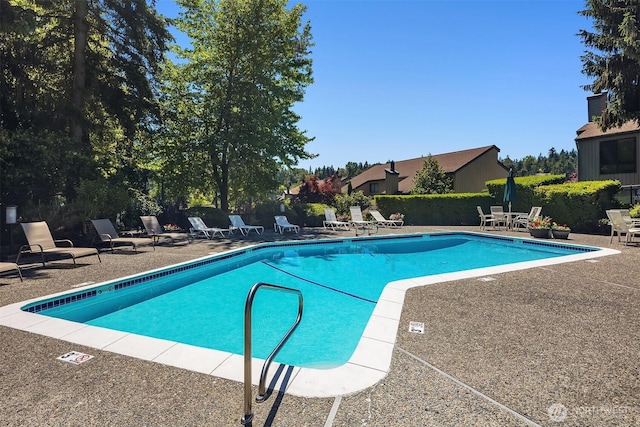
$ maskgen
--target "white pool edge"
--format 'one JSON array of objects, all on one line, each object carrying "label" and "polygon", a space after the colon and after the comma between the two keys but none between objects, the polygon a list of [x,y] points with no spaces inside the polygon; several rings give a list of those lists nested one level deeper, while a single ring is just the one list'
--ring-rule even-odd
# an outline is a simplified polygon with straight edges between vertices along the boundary
[{"label": "white pool edge", "polygon": [[[458,280],[585,260],[617,254],[621,251],[607,248],[595,248],[599,250],[534,261],[530,261],[429,276],[419,277],[390,282],[385,286],[354,353],[346,364],[330,369],[299,368],[285,366],[276,383],[276,389],[301,397],[331,397],[356,393],[373,385],[385,377],[389,371],[406,292],[410,288]],[[22,311],[21,307],[33,302],[75,292],[82,288],[75,289],[0,307],[0,325],[49,337],[88,347],[142,359],[240,382],[244,381],[243,374],[244,358],[240,355],[183,344],[175,342],[107,329]],[[257,385],[264,360],[255,358],[252,362],[252,383]],[[269,370],[268,386],[280,365],[274,362]],[[96,287],[95,283],[84,288]]]}]

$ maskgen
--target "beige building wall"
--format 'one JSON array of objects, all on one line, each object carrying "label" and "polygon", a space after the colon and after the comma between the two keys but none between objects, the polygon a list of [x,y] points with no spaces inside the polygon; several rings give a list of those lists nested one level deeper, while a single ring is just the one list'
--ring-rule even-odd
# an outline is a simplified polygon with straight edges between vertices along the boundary
[{"label": "beige building wall", "polygon": [[[385,180],[377,180],[375,181],[370,181],[366,182],[360,186],[352,189],[355,191],[362,191],[364,195],[369,196],[374,195],[381,194],[386,191]],[[378,192],[370,192],[371,184],[376,185],[377,183],[378,188]]]},{"label": "beige building wall", "polygon": [[455,175],[454,182],[454,190],[456,193],[475,192],[480,192],[486,189],[485,182],[493,179],[506,178],[508,172],[505,168],[501,166],[497,160],[498,151],[494,149],[488,151],[474,161],[461,168]]},{"label": "beige building wall", "polygon": [[639,136],[635,134],[636,142],[636,164],[637,166],[636,173],[600,174],[600,142],[617,139],[628,138],[635,135],[631,134],[616,134],[599,137],[595,137],[587,140],[580,140],[578,147],[578,181],[608,180],[619,180],[622,185],[630,185],[640,183],[640,148],[638,145]]}]

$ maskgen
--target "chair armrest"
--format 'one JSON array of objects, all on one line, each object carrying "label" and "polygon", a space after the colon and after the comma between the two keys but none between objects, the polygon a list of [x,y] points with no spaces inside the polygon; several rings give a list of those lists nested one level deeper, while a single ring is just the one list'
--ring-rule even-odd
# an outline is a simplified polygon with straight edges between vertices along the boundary
[{"label": "chair armrest", "polygon": [[60,243],[66,245],[65,247],[73,247],[73,243],[71,240],[67,239],[62,239],[64,240],[54,240],[54,244],[55,243],[57,247],[59,242]]},{"label": "chair armrest", "polygon": [[28,251],[33,251],[32,248],[33,247],[38,247],[40,252],[44,251],[43,250],[41,245],[39,244],[35,244],[31,245],[27,244],[26,245],[22,245],[19,250],[20,254],[21,253],[26,249],[30,250]]},{"label": "chair armrest", "polygon": [[107,241],[111,242],[112,238],[113,237],[109,234],[105,234],[100,234],[100,237],[102,241]]}]

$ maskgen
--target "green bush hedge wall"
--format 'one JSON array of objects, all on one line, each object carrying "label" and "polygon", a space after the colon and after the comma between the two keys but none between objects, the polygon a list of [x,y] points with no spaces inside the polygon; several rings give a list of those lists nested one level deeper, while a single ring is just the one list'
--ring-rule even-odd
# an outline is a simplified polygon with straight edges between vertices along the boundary
[{"label": "green bush hedge wall", "polygon": [[387,218],[393,213],[399,212],[405,215],[404,220],[406,225],[479,225],[479,217],[476,206],[480,205],[485,212],[489,212],[489,207],[496,203],[494,198],[486,193],[462,193],[415,195],[374,196],[374,201],[379,211]]},{"label": "green bush hedge wall", "polygon": [[606,217],[605,209],[618,208],[618,202],[613,198],[621,187],[619,181],[610,180],[606,181],[586,181],[574,183],[541,186],[535,189],[536,204],[543,207],[542,216],[549,217],[556,222],[569,225],[574,232],[595,232],[600,228],[599,220]]},{"label": "green bush hedge wall", "polygon": [[[600,219],[606,218],[605,210],[618,207],[618,202],[613,198],[620,189],[620,181],[588,181],[573,183],[557,183],[565,180],[561,174],[556,176],[528,177],[515,178],[517,199],[512,205],[512,211],[529,212],[532,206],[542,206],[542,215],[550,217],[556,222],[569,225],[576,232],[600,232]],[[440,195],[374,196],[375,205],[385,217],[395,212],[405,213],[405,225],[475,225],[480,224],[476,205],[480,205],[487,214],[491,205],[503,205],[506,211],[507,206],[502,202],[506,178],[487,182],[488,193],[456,193]]]}]

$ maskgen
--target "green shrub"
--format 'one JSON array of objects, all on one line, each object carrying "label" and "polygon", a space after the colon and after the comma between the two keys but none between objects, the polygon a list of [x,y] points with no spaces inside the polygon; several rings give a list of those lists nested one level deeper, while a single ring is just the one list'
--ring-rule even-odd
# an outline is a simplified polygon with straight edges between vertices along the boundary
[{"label": "green shrub", "polygon": [[573,183],[540,186],[535,191],[535,205],[543,207],[542,215],[551,217],[554,221],[568,224],[575,232],[592,232],[600,228],[600,219],[606,217],[606,209],[617,207],[617,203],[614,199],[615,195],[620,189],[620,182],[612,180],[604,181],[585,181]]},{"label": "green shrub", "polygon": [[350,219],[350,206],[360,206],[364,213],[371,206],[372,200],[361,191],[357,191],[350,194],[337,194],[334,200],[336,205],[336,214],[338,218],[343,220]]},{"label": "green shrub", "polygon": [[[512,206],[513,211],[529,212],[532,206],[543,206],[542,215],[551,217],[555,221],[568,224],[575,232],[595,232],[601,229],[600,220],[606,216],[605,210],[618,206],[614,198],[620,187],[619,181],[590,181],[534,186],[542,182],[553,182],[558,180],[560,176],[516,178],[517,192],[517,200]],[[441,195],[393,196],[375,196],[375,203],[382,214],[388,217],[391,213],[398,212],[405,214],[405,224],[410,225],[473,225],[479,223],[476,205],[482,206],[483,211],[488,212],[491,205],[505,205],[502,201],[502,193],[506,179],[489,181],[491,190],[487,193],[457,193]],[[502,183],[500,188],[498,182]]]},{"label": "green shrub", "polygon": [[[514,180],[516,187],[516,201],[512,203],[512,211],[528,212],[532,206],[541,206],[535,194],[535,189],[544,185],[563,184],[565,181],[565,175],[542,175],[538,176],[515,177]],[[504,189],[506,184],[506,176],[505,178],[487,181],[486,184],[489,193],[498,204],[503,204]]]},{"label": "green shrub", "polygon": [[399,212],[405,215],[404,219],[406,225],[479,225],[479,218],[476,206],[480,205],[484,211],[488,212],[490,206],[497,203],[487,192],[481,193],[459,193],[416,195],[397,195],[389,196],[383,195],[375,196],[374,201],[377,208],[386,218],[393,213]]},{"label": "green shrub", "polygon": [[298,213],[298,225],[310,227],[319,227],[323,225],[323,221],[325,220],[324,209],[331,207],[329,205],[320,203],[293,203],[293,209]]},{"label": "green shrub", "polygon": [[190,226],[190,222],[188,221],[188,217],[200,216],[207,226],[212,227],[224,228],[225,229],[229,227],[230,222],[226,213],[220,209],[212,207],[200,206],[194,206],[180,212],[178,216],[178,224],[181,228],[188,229]]}]

